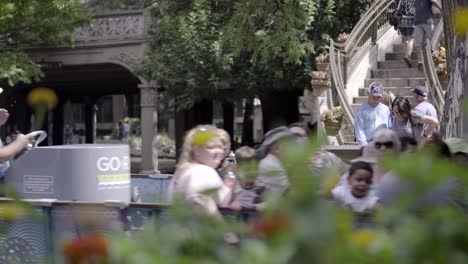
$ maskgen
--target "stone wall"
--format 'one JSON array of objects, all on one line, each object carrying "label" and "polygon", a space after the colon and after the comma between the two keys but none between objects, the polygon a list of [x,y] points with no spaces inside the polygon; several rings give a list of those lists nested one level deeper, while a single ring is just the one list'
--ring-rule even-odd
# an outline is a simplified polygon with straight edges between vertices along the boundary
[{"label": "stone wall", "polygon": [[468,98],[468,36],[458,36],[453,32],[452,20],[455,9],[460,6],[468,6],[468,0],[443,0],[445,32],[447,47],[448,62],[449,82],[449,87],[445,95],[445,102],[444,113],[442,118],[441,129],[443,136],[448,137],[456,137],[467,136],[468,132],[468,121],[465,121],[468,115],[463,113],[463,106],[464,98]]}]

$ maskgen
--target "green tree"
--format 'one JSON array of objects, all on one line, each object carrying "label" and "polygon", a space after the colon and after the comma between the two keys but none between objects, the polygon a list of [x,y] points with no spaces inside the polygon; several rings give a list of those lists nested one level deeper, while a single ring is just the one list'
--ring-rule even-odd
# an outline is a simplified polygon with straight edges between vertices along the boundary
[{"label": "green tree", "polygon": [[29,47],[62,45],[72,43],[72,35],[75,29],[90,19],[82,8],[79,0],[11,0],[0,2],[0,79],[5,82],[10,86],[14,86],[17,82],[29,83],[32,81],[37,81],[43,74],[39,65],[32,61],[23,49]]},{"label": "green tree", "polygon": [[[348,23],[356,23],[360,9],[348,13],[352,18],[345,17],[343,23],[333,19],[334,15],[344,11],[337,9],[350,8],[352,5],[343,0],[278,0],[274,1],[244,0],[190,0],[178,1],[162,0],[152,6],[154,25],[150,48],[142,70],[146,78],[157,80],[170,96],[167,98],[177,98],[179,107],[189,107],[198,101],[205,99],[235,100],[257,96],[261,99],[264,116],[264,127],[268,130],[274,123],[273,117],[278,117],[281,122],[292,122],[298,119],[297,98],[308,84],[310,71],[313,66],[314,50],[325,50],[328,30],[336,36],[342,30],[346,30],[352,27]],[[359,3],[370,1],[360,0]]]}]

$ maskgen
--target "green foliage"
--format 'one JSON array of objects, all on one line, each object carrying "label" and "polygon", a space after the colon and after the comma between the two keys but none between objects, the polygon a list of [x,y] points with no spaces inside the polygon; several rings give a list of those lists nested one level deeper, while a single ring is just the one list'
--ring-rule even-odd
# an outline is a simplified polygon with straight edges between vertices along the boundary
[{"label": "green foliage", "polygon": [[94,13],[101,12],[112,12],[119,11],[138,10],[146,8],[150,5],[152,1],[144,0],[104,0],[106,1],[98,0],[87,0],[85,1],[81,1],[85,3],[84,4],[85,9],[89,11]]},{"label": "green foliage", "polygon": [[23,49],[31,46],[72,44],[72,37],[75,29],[90,20],[81,8],[79,0],[23,0],[21,1],[4,1],[0,2],[0,46],[4,48],[0,62],[1,79],[6,81],[11,86],[19,82],[29,83],[42,77],[42,73],[39,66],[30,60]]},{"label": "green foliage", "polygon": [[[452,161],[436,157],[433,150],[428,150],[422,153],[387,157],[384,161],[384,166],[390,168],[412,188],[392,205],[387,205],[377,211],[373,224],[363,228],[357,228],[354,221],[355,215],[318,196],[318,189],[334,172],[311,175],[308,166],[309,157],[317,149],[318,143],[303,147],[291,146],[283,157],[291,183],[291,188],[287,195],[278,200],[270,200],[269,206],[260,218],[263,225],[231,222],[223,223],[216,222],[177,202],[170,208],[170,217],[161,222],[149,223],[145,230],[135,239],[122,238],[113,240],[113,263],[150,263],[154,262],[175,263],[367,263],[468,263],[468,233],[466,212],[448,200],[440,199],[438,203],[421,203],[421,198],[452,176],[457,175],[460,182],[458,186],[460,201],[467,201],[467,171]],[[240,245],[234,246],[223,243],[222,236],[228,232],[237,232],[244,239]]]},{"label": "green foliage", "polygon": [[0,79],[6,80],[9,86],[14,86],[17,82],[29,83],[32,81],[38,81],[43,75],[39,65],[33,62],[24,52],[18,51],[4,51],[0,53]]},{"label": "green foliage", "polygon": [[158,80],[169,96],[164,97],[169,100],[177,98],[177,107],[187,108],[197,101],[203,99],[219,99],[236,100],[265,94],[274,89],[282,90],[286,89],[301,90],[308,85],[309,77],[316,51],[324,52],[328,43],[328,35],[337,36],[339,32],[351,29],[370,0],[349,1],[341,0],[279,0],[273,1],[245,0],[187,0],[179,1],[163,0],[148,4],[153,15],[154,28],[151,32],[151,46],[147,54],[141,73],[148,79]]}]

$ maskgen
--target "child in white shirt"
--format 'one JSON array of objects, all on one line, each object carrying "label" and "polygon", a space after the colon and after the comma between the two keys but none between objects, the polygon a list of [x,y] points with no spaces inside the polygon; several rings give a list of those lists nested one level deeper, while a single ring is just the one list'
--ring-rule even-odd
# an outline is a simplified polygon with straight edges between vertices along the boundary
[{"label": "child in white shirt", "polygon": [[359,161],[352,164],[349,171],[349,175],[347,178],[347,184],[341,184],[335,187],[332,191],[332,195],[334,199],[345,207],[360,213],[374,210],[378,203],[378,197],[372,192],[369,191],[372,184],[373,172],[371,164],[361,161]]}]

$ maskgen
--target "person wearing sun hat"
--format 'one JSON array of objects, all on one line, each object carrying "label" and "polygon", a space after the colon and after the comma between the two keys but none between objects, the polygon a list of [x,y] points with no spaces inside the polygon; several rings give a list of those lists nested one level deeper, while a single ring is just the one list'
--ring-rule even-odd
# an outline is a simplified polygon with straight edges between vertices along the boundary
[{"label": "person wearing sun hat", "polygon": [[355,116],[355,135],[357,142],[361,145],[365,145],[369,143],[372,139],[374,134],[378,128],[391,128],[391,119],[390,110],[387,106],[382,103],[382,99],[384,94],[384,88],[380,82],[374,82],[369,85],[368,90],[368,98],[367,102],[362,104],[357,110]]},{"label": "person wearing sun hat", "polygon": [[295,139],[293,135],[286,126],[282,126],[273,129],[265,133],[263,141],[258,150],[262,158],[257,169],[259,174],[255,183],[260,186],[264,186],[266,192],[275,196],[279,196],[286,192],[289,187],[289,181],[288,176],[280,157],[283,150],[282,141]]}]

